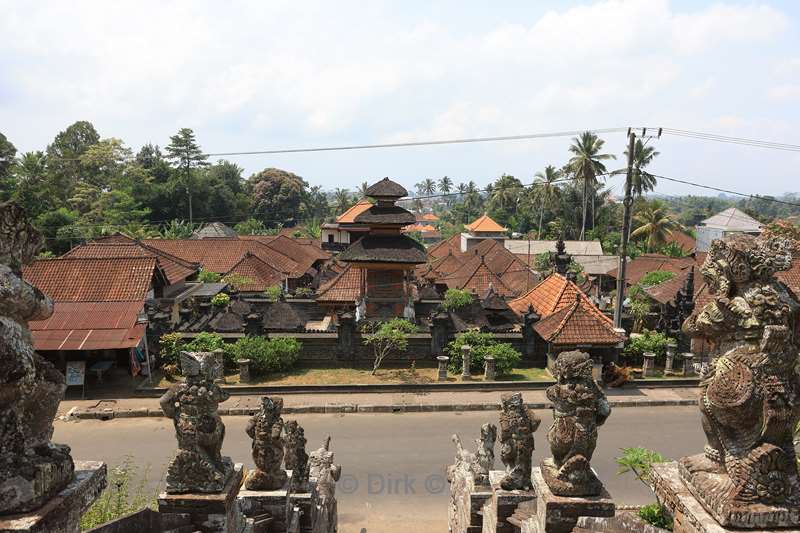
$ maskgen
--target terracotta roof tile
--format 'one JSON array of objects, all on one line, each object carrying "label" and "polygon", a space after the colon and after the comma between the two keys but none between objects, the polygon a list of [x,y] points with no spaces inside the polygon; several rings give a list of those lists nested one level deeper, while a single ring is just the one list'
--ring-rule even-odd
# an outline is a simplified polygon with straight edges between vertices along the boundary
[{"label": "terracotta roof tile", "polygon": [[93,241],[77,246],[66,253],[61,257],[78,258],[106,258],[139,257],[145,256],[150,257],[155,257],[163,270],[170,284],[182,281],[196,273],[200,269],[198,264],[182,260],[163,251],[145,245],[133,240],[128,242],[120,241]]},{"label": "terracotta roof tile", "polygon": [[487,215],[485,214],[466,226],[467,229],[472,232],[489,232],[493,233],[504,232],[507,230],[501,226]]},{"label": "terracotta roof tile", "polygon": [[437,281],[445,284],[450,288],[465,289],[480,294],[484,294],[491,286],[497,294],[507,297],[514,295],[514,291],[507,286],[497,274],[496,274],[486,265],[481,256],[476,256],[450,275],[446,277],[439,278]]},{"label": "terracotta roof tile", "polygon": [[[639,282],[643,276],[650,272],[657,271],[669,271],[677,274],[696,263],[693,257],[675,258],[658,254],[644,254],[628,262],[626,266],[626,281],[630,286]],[[608,276],[616,278],[618,269],[616,268],[608,272]]]},{"label": "terracotta roof tile", "polygon": [[159,271],[154,257],[128,257],[126,258],[65,258],[38,260],[23,268],[23,276],[30,283],[38,288],[55,301],[143,301],[151,287],[153,278]]},{"label": "terracotta roof tile", "polygon": [[525,294],[509,302],[509,306],[517,315],[522,316],[531,305],[540,317],[545,317],[570,305],[576,300],[576,293],[580,292],[577,286],[558,273],[553,273]]},{"label": "terracotta roof tile", "polygon": [[449,238],[433,245],[427,250],[429,258],[434,259],[444,257],[451,253],[454,254],[461,254],[460,243],[460,234],[455,234]]},{"label": "terracotta roof tile", "polygon": [[354,303],[361,297],[361,270],[348,264],[341,273],[331,280],[320,286],[317,292],[317,302],[328,303]]},{"label": "terracotta roof tile", "polygon": [[625,339],[615,331],[611,322],[585,298],[576,299],[570,304],[542,319],[534,325],[535,331],[547,342],[556,345],[616,345]]},{"label": "terracotta roof tile", "polygon": [[242,292],[261,292],[270,287],[282,284],[284,278],[283,274],[251,253],[246,253],[239,263],[238,263],[225,275],[234,274],[246,278],[248,281],[238,286],[238,290]]},{"label": "terracotta roof tile", "polygon": [[372,202],[364,198],[360,200],[336,218],[336,222],[340,224],[354,224],[357,216],[366,211],[373,205]]},{"label": "terracotta roof tile", "polygon": [[800,257],[793,260],[792,265],[789,270],[776,273],[776,278],[785,285],[797,299],[800,299]]}]

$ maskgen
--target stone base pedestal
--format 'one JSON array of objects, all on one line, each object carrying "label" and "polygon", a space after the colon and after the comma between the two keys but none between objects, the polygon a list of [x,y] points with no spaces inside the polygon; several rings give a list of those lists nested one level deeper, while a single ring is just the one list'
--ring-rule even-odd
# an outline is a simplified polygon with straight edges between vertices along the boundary
[{"label": "stone base pedestal", "polygon": [[500,482],[505,475],[505,471],[490,471],[489,477],[492,493],[491,497],[482,508],[483,519],[482,524],[482,533],[510,533],[514,532],[514,526],[509,520],[521,503],[533,501],[537,497],[533,490],[504,490],[500,488]]},{"label": "stone base pedestal", "polygon": [[277,490],[261,491],[248,490],[244,489],[239,492],[237,499],[238,508],[245,517],[252,518],[268,515],[272,518],[271,527],[278,531],[285,531],[292,515],[291,495],[292,491],[292,470],[287,472],[287,480],[283,488]]},{"label": "stone base pedestal", "polygon": [[475,485],[473,473],[460,469],[455,469],[451,475],[450,484],[450,505],[448,509],[448,524],[450,533],[480,533],[482,529],[482,511],[485,504],[492,498],[493,492],[490,486],[482,485]]},{"label": "stone base pedestal", "polygon": [[75,472],[73,480],[63,489],[38,509],[22,514],[0,516],[0,533],[78,533],[80,529],[80,518],[98,497],[106,486],[107,476],[107,469],[105,464],[101,462],[85,461],[75,461]]},{"label": "stone base pedestal", "polygon": [[163,519],[170,519],[172,515],[179,515],[188,516],[193,526],[203,533],[240,533],[244,527],[244,520],[236,504],[236,500],[243,478],[243,467],[242,463],[237,463],[222,492],[218,493],[191,493],[175,494],[161,493],[158,498],[159,512]]},{"label": "stone base pedestal", "polygon": [[552,493],[545,481],[540,468],[533,468],[532,473],[532,481],[536,497],[535,515],[526,520],[520,529],[524,532],[537,533],[568,533],[572,531],[580,517],[613,517],[615,513],[615,505],[605,487],[598,496],[558,496]]},{"label": "stone base pedestal", "polygon": [[[652,476],[655,493],[662,503],[674,517],[673,532],[678,533],[748,533],[770,531],[785,533],[800,533],[800,528],[776,528],[771,530],[755,524],[751,528],[723,527],[691,492],[682,479],[677,462],[655,464],[652,469]],[[800,509],[794,509],[793,512],[798,513]]]}]

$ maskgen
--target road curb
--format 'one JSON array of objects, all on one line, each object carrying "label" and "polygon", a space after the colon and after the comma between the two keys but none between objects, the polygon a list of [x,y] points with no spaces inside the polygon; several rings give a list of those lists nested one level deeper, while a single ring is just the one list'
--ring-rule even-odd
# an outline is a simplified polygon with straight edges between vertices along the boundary
[{"label": "road curb", "polygon": [[[283,407],[283,414],[334,414],[379,413],[391,414],[406,413],[495,411],[500,409],[500,402],[483,402],[485,403],[452,404],[336,404]],[[165,416],[159,408],[143,408],[124,409],[81,410],[74,407],[60,419],[85,419],[106,420],[130,418],[157,417]],[[612,400],[608,403],[613,407],[649,407],[692,406],[698,404],[696,399],[659,400],[639,399]],[[222,416],[251,416],[258,411],[257,407],[248,408],[235,407],[231,408],[220,408],[217,412]],[[550,409],[552,404],[545,402],[527,403],[530,409]]]}]

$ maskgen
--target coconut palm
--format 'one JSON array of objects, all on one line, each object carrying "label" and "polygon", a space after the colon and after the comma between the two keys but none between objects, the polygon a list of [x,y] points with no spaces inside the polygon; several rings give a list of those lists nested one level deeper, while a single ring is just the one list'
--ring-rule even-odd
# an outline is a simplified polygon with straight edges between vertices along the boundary
[{"label": "coconut palm", "polygon": [[580,236],[580,240],[584,240],[585,234],[589,195],[590,189],[593,193],[598,183],[597,176],[606,173],[606,168],[602,161],[616,158],[611,154],[600,153],[605,142],[590,131],[586,131],[572,139],[572,144],[569,149],[573,154],[567,165],[575,180],[581,183],[583,190],[582,224]]},{"label": "coconut palm", "polygon": [[489,202],[492,207],[507,211],[515,209],[518,205],[523,188],[521,182],[516,178],[512,176],[503,174],[493,185]]},{"label": "coconut palm", "polygon": [[443,193],[449,193],[452,189],[453,182],[448,176],[444,176],[438,180],[438,186],[439,190]]},{"label": "coconut palm", "polygon": [[540,207],[538,230],[537,234],[541,239],[542,231],[543,215],[546,208],[550,206],[559,196],[560,190],[557,184],[561,177],[561,172],[552,165],[547,165],[544,170],[536,173],[533,189],[534,195],[539,201]]},{"label": "coconut palm", "polygon": [[425,178],[422,182],[415,184],[419,195],[431,195],[435,193],[436,189],[436,182],[430,178]]},{"label": "coconut palm", "polygon": [[334,200],[335,210],[337,215],[342,213],[348,209],[352,204],[352,197],[348,189],[336,188],[334,191]]},{"label": "coconut palm", "polygon": [[369,184],[365,181],[361,183],[361,184],[358,188],[357,192],[360,198],[365,198],[366,196],[366,192],[369,187]]},{"label": "coconut palm", "polygon": [[640,225],[630,234],[634,238],[641,237],[646,239],[646,245],[648,252],[658,249],[662,245],[666,243],[668,237],[675,231],[679,231],[683,229],[682,225],[673,219],[664,205],[658,202],[643,203],[633,218]]},{"label": "coconut palm", "polygon": [[[651,191],[655,188],[657,182],[656,177],[644,170],[660,153],[654,147],[645,145],[641,139],[637,139],[634,146],[633,162],[631,179],[632,191],[635,196],[642,196],[644,192]],[[624,173],[628,169],[621,169],[616,172]],[[628,155],[627,148],[624,153],[627,159]]]}]

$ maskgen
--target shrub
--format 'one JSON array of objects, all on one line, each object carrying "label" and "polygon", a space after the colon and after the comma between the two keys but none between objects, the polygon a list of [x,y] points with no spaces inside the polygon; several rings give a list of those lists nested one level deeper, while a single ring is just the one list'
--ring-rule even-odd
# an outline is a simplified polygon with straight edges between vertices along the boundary
[{"label": "shrub", "polygon": [[651,271],[646,274],[639,280],[638,285],[642,287],[648,287],[660,284],[671,279],[675,277],[675,272],[656,270],[658,271]]},{"label": "shrub", "polygon": [[384,359],[393,352],[401,352],[407,350],[408,334],[418,331],[416,326],[407,320],[400,318],[395,318],[385,322],[368,323],[362,326],[362,331],[368,332],[363,337],[363,341],[364,345],[372,346],[374,357],[372,375],[374,375]]},{"label": "shrub", "polygon": [[281,293],[282,295],[282,290],[280,286],[272,286],[265,289],[264,292],[265,297],[271,302],[275,302],[279,300]]},{"label": "shrub", "polygon": [[225,293],[218,293],[212,297],[211,302],[215,307],[226,307],[230,302],[230,296]]},{"label": "shrub", "polygon": [[147,507],[154,508],[157,503],[157,491],[150,492],[146,490],[147,486],[147,470],[145,470],[143,477],[135,487],[131,488],[131,480],[136,471],[130,458],[126,458],[122,464],[108,470],[108,483],[106,488],[95,502],[81,517],[80,526],[82,531],[96,527],[109,521],[114,520]]},{"label": "shrub", "polygon": [[215,283],[220,281],[221,275],[217,273],[201,269],[198,275],[198,280],[205,283]]},{"label": "shrub", "polygon": [[627,339],[623,354],[629,357],[640,357],[646,352],[652,352],[656,354],[657,359],[663,359],[666,353],[667,345],[674,340],[662,333],[645,329],[641,335]]},{"label": "shrub", "polygon": [[183,348],[183,340],[181,334],[176,332],[164,334],[159,338],[159,353],[162,365],[176,365],[179,360],[179,356],[180,352]]},{"label": "shrub", "polygon": [[492,334],[478,332],[474,330],[461,333],[446,346],[446,354],[450,357],[449,370],[454,373],[459,373],[462,369],[462,359],[461,346],[466,345],[472,346],[470,366],[470,371],[477,374],[484,370],[484,360],[486,356],[494,357],[498,375],[510,374],[515,366],[521,361],[521,355],[508,343],[499,343]]},{"label": "shrub", "polygon": [[234,273],[229,273],[222,278],[222,281],[226,283],[232,290],[237,291],[241,290],[241,287],[250,284],[254,282],[251,278],[241,275]]},{"label": "shrub", "polygon": [[236,368],[235,358],[233,358],[230,349],[230,345],[226,345],[221,336],[215,333],[201,332],[195,336],[193,340],[183,346],[182,350],[194,352],[210,352],[219,349],[223,349],[223,357],[226,368]]},{"label": "shrub", "polygon": [[251,360],[251,366],[254,372],[260,375],[287,370],[293,367],[297,360],[302,346],[296,338],[284,337],[270,339],[260,336],[249,336],[238,339],[234,344],[230,345],[231,356],[234,361],[246,358]]},{"label": "shrub", "polygon": [[453,311],[470,305],[473,301],[473,296],[469,291],[460,289],[447,289],[442,306],[446,311]]},{"label": "shrub", "polygon": [[313,294],[313,290],[311,288],[307,287],[299,287],[295,289],[295,296],[298,297],[303,298],[311,296]]},{"label": "shrub", "polygon": [[672,531],[673,529],[673,520],[660,504],[654,503],[643,506],[638,513],[639,517],[650,525]]}]

